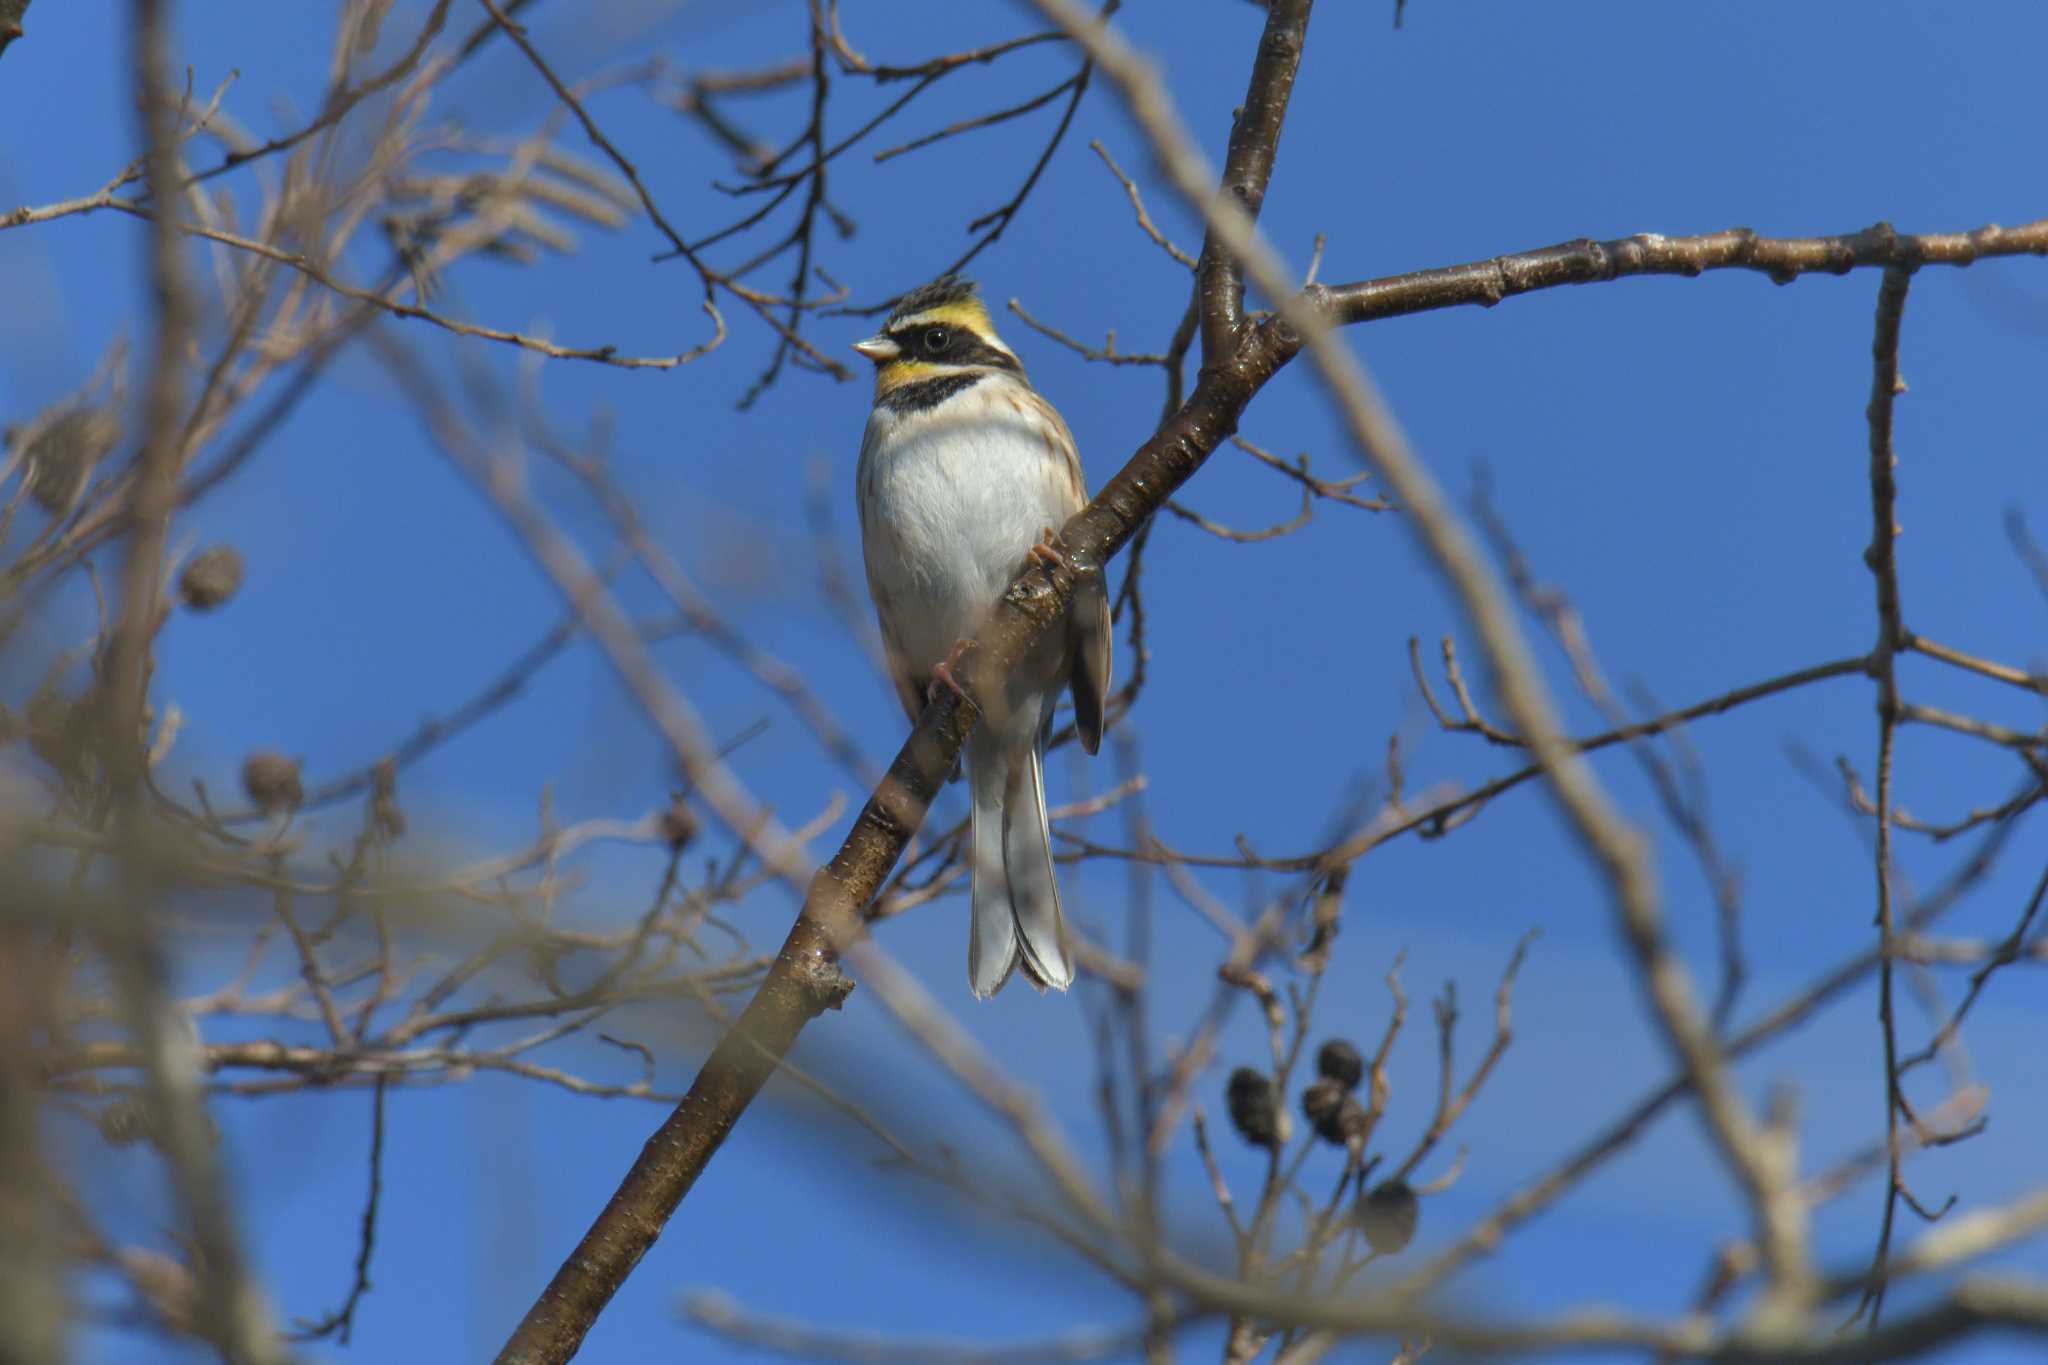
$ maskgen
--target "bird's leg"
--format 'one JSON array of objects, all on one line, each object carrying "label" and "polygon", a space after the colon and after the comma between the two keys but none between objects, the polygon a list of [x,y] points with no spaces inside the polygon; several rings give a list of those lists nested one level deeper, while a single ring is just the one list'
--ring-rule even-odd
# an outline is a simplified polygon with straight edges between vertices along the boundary
[{"label": "bird's leg", "polygon": [[1032,564],[1042,568],[1050,569],[1066,566],[1066,557],[1054,544],[1056,534],[1053,528],[1047,527],[1042,530],[1041,540],[1033,544],[1027,551],[1027,560]]},{"label": "bird's leg", "polygon": [[961,666],[965,654],[972,644],[971,640],[959,639],[946,658],[934,664],[931,670],[931,682],[927,690],[928,700],[935,699],[940,685],[950,690],[963,701],[972,705],[973,701],[956,676],[955,670]]}]

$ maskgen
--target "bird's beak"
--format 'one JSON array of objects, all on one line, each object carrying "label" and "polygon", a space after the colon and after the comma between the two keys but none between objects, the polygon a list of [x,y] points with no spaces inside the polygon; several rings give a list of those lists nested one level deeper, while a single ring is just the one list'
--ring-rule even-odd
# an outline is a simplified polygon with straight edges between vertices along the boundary
[{"label": "bird's beak", "polygon": [[877,335],[853,344],[853,349],[878,365],[897,358],[902,353],[898,343],[883,335]]}]

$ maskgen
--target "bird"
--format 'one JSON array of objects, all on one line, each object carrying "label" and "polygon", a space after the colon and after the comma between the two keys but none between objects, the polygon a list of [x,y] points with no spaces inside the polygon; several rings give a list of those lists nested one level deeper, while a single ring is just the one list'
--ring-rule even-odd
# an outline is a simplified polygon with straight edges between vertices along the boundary
[{"label": "bird", "polygon": [[[857,497],[866,572],[894,688],[914,723],[935,686],[964,692],[953,672],[965,648],[1020,569],[1062,562],[1052,532],[1086,504],[1088,491],[1075,440],[1060,413],[1031,386],[1020,359],[998,335],[974,283],[949,274],[902,295],[879,333],[853,346],[875,366],[875,391],[857,467]],[[1090,755],[1100,749],[1111,676],[1111,614],[1101,575],[1083,576],[1061,620],[1043,634],[995,697],[976,697],[983,718],[966,741],[963,764],[971,802],[969,981],[976,998],[989,999],[1018,969],[1040,992],[1069,987],[1075,971],[1053,863],[1044,793],[1044,752],[1059,697],[1071,689],[1077,735]]]}]

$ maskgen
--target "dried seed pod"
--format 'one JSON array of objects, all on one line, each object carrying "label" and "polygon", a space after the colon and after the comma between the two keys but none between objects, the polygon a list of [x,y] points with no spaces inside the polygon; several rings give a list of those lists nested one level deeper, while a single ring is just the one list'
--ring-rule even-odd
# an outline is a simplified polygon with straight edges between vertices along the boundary
[{"label": "dried seed pod", "polygon": [[1287,1136],[1282,1113],[1275,1101],[1274,1089],[1269,1077],[1250,1068],[1240,1067],[1232,1073],[1227,1086],[1227,1107],[1233,1126],[1248,1143],[1256,1146],[1275,1147],[1285,1142]]},{"label": "dried seed pod", "polygon": [[260,751],[249,756],[243,765],[242,780],[245,793],[258,810],[267,815],[296,810],[304,798],[300,761],[272,751]]},{"label": "dried seed pod", "polygon": [[182,601],[194,611],[210,611],[230,601],[244,581],[244,565],[240,554],[231,546],[222,544],[209,547],[187,563],[180,577],[179,590]]},{"label": "dried seed pod", "polygon": [[27,436],[24,457],[33,470],[30,492],[39,505],[54,515],[66,512],[83,490],[95,467],[122,439],[121,423],[111,410],[94,406],[78,406],[52,417]]},{"label": "dried seed pod", "polygon": [[1344,1086],[1326,1076],[1306,1086],[1301,1095],[1301,1106],[1304,1115],[1318,1136],[1331,1143],[1342,1143],[1343,1136],[1338,1126],[1339,1116],[1346,1094]]},{"label": "dried seed pod", "polygon": [[1405,1249],[1414,1238],[1419,1218],[1419,1201],[1405,1181],[1393,1179],[1381,1183],[1359,1198],[1356,1205],[1356,1217],[1367,1241],[1374,1251],[1384,1254],[1395,1254]]},{"label": "dried seed pod", "polygon": [[1358,1049],[1349,1041],[1342,1039],[1331,1039],[1322,1046],[1317,1055],[1317,1067],[1320,1075],[1336,1082],[1345,1090],[1354,1090],[1361,1082],[1365,1073],[1364,1060]]},{"label": "dried seed pod", "polygon": [[1302,1108],[1319,1138],[1334,1145],[1345,1145],[1353,1139],[1365,1137],[1370,1124],[1367,1110],[1340,1082],[1324,1076],[1306,1087],[1302,1095]]}]

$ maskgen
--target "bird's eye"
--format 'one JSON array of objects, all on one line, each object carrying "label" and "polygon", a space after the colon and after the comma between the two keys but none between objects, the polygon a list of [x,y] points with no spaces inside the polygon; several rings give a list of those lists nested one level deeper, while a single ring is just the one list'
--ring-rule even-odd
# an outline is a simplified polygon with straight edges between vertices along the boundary
[{"label": "bird's eye", "polygon": [[927,353],[935,355],[943,353],[948,347],[951,339],[949,329],[942,327],[932,327],[925,332],[921,342]]}]

